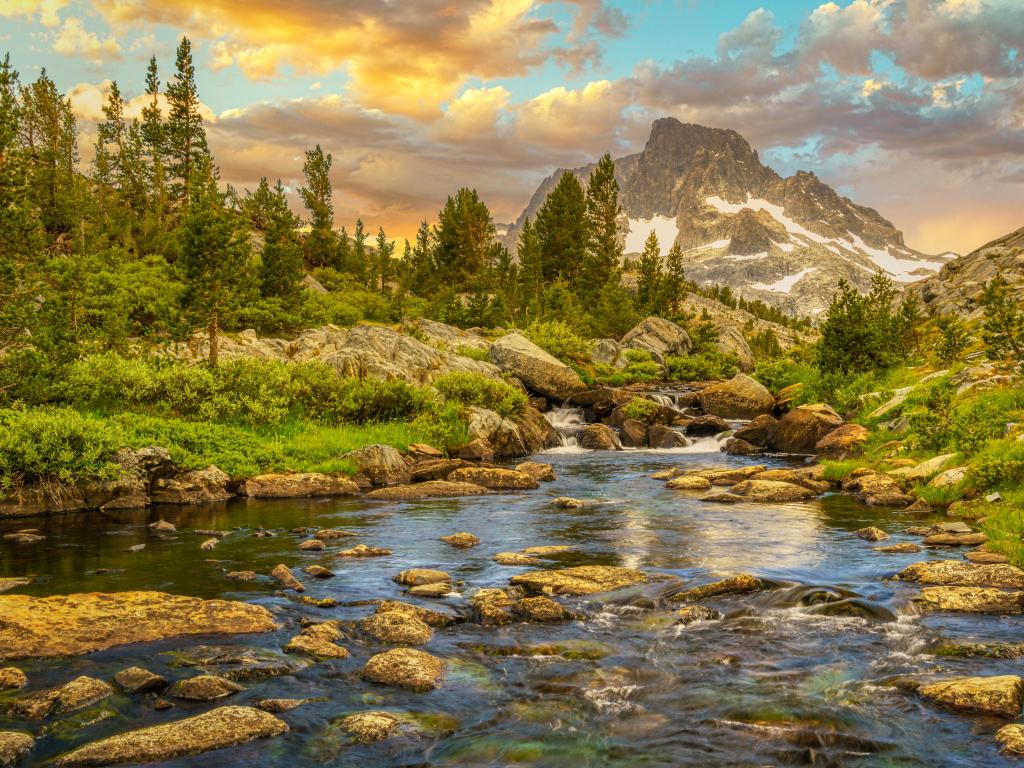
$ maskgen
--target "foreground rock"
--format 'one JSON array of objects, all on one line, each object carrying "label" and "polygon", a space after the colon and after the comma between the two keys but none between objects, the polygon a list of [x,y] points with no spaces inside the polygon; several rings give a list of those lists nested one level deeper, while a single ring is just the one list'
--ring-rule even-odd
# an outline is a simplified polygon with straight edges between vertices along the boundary
[{"label": "foreground rock", "polygon": [[739,373],[730,380],[712,386],[700,391],[698,397],[701,408],[707,413],[727,419],[751,419],[770,412],[774,406],[774,398],[765,387],[745,374]]},{"label": "foreground rock", "polygon": [[28,683],[28,678],[23,671],[14,667],[8,667],[4,668],[0,668],[0,693],[25,687]]},{"label": "foreground rock", "polygon": [[81,747],[54,761],[57,766],[95,766],[133,763],[146,763],[199,754],[285,733],[289,730],[287,724],[270,714],[251,707],[232,706],[219,708],[194,717],[113,736]]},{"label": "foreground rock", "polygon": [[426,692],[437,687],[445,672],[445,664],[443,660],[425,652],[407,648],[398,648],[373,656],[368,660],[362,672],[363,678],[372,682],[397,686],[420,692]]},{"label": "foreground rock", "polygon": [[608,566],[580,566],[564,569],[536,571],[515,576],[510,579],[512,586],[520,586],[534,594],[575,595],[586,595],[615,590],[647,582],[647,577],[643,572],[627,568]]},{"label": "foreground rock", "polygon": [[361,625],[363,631],[382,643],[401,645],[420,645],[429,642],[433,636],[433,632],[429,626],[415,615],[402,611],[386,611],[382,612],[378,610],[375,614],[362,620]]},{"label": "foreground rock", "polygon": [[402,722],[398,717],[391,713],[384,711],[369,711],[349,715],[338,721],[338,725],[349,734],[356,743],[372,743],[387,739],[398,729]]},{"label": "foreground rock", "polygon": [[925,561],[908,566],[896,576],[897,579],[925,584],[964,586],[982,586],[1024,589],[1024,571],[1014,566],[1005,564],[977,564],[955,560]]},{"label": "foreground rock", "polygon": [[850,423],[841,426],[828,433],[817,442],[814,447],[814,453],[836,459],[844,459],[859,453],[870,436],[869,430],[861,425]]},{"label": "foreground rock", "polygon": [[61,686],[24,695],[11,701],[9,705],[9,712],[21,718],[35,720],[40,720],[52,714],[57,715],[70,713],[92,705],[110,696],[113,692],[113,688],[105,682],[88,676],[81,676]]},{"label": "foreground rock", "polygon": [[512,333],[493,341],[489,353],[491,362],[504,372],[518,378],[531,390],[541,395],[561,401],[567,398],[574,393],[585,390],[586,386],[575,371],[520,334]]},{"label": "foreground rock", "polygon": [[372,444],[348,453],[345,457],[354,463],[361,474],[368,478],[371,484],[375,486],[387,486],[398,485],[409,482],[411,478],[411,468],[405,457],[393,446],[381,444]]},{"label": "foreground rock", "polygon": [[712,583],[680,592],[673,595],[669,598],[672,602],[696,602],[702,600],[726,595],[750,593],[766,589],[765,583],[759,579],[747,574],[739,574]]},{"label": "foreground rock", "polygon": [[817,404],[797,407],[789,411],[778,421],[770,442],[770,447],[777,452],[797,454],[810,454],[814,452],[817,444],[830,433],[840,427],[843,422],[842,418],[827,405]]},{"label": "foreground rock", "polygon": [[154,641],[177,636],[201,634],[235,634],[273,631],[276,626],[269,611],[259,606],[227,600],[205,600],[156,592],[125,592],[113,594],[93,593],[37,598],[19,595],[0,595],[0,659],[39,658],[85,654],[125,644]]},{"label": "foreground rock", "polygon": [[31,749],[34,743],[33,737],[26,733],[14,731],[0,731],[0,766],[12,765]]},{"label": "foreground rock", "polygon": [[1024,679],[1014,675],[987,677],[960,677],[920,686],[917,690],[920,695],[955,709],[1008,718],[1015,718],[1020,715],[1024,701]]},{"label": "foreground rock", "polygon": [[170,478],[159,478],[153,482],[151,493],[152,502],[181,505],[191,505],[225,501],[235,495],[228,490],[229,476],[214,465],[210,465],[204,469],[187,471]]},{"label": "foreground rock", "polygon": [[481,539],[471,533],[463,531],[441,537],[439,540],[455,548],[470,548],[479,544]]},{"label": "foreground rock", "polygon": [[279,564],[272,569],[270,575],[279,582],[286,589],[290,589],[299,592],[304,592],[306,587],[296,578],[291,570],[285,564]]},{"label": "foreground rock", "polygon": [[913,600],[926,609],[952,612],[990,614],[1014,614],[1024,612],[1024,592],[1014,591],[1005,591],[994,588],[949,586],[925,587]]},{"label": "foreground rock", "polygon": [[1018,724],[1010,724],[1003,727],[996,732],[995,737],[997,742],[999,743],[1004,754],[1016,756],[1024,756],[1024,725]]},{"label": "foreground rock", "polygon": [[586,426],[577,433],[577,444],[582,448],[592,450],[622,450],[622,445],[617,433],[610,427],[603,424],[595,423]]},{"label": "foreground rock", "polygon": [[393,500],[413,500],[423,498],[473,496],[488,494],[488,489],[476,484],[443,480],[437,480],[420,483],[377,489],[367,494],[367,498]]},{"label": "foreground rock", "polygon": [[239,495],[255,498],[300,498],[358,495],[359,486],[349,478],[333,476],[317,473],[293,473],[291,474],[266,474],[256,476],[245,481],[239,489]]},{"label": "foreground rock", "polygon": [[475,467],[458,469],[449,474],[449,481],[456,482],[469,483],[489,489],[496,490],[516,490],[533,489],[538,487],[538,481],[529,473],[500,468],[482,468]]}]

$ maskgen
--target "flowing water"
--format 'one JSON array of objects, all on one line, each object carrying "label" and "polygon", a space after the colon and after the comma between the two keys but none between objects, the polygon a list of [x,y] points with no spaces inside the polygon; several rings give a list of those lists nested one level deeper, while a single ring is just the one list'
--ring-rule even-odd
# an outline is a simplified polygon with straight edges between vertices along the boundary
[{"label": "flowing water", "polygon": [[[48,539],[39,545],[0,547],[0,576],[36,576],[22,592],[36,595],[141,589],[252,601],[270,608],[283,628],[272,635],[167,640],[68,659],[20,663],[36,689],[86,674],[106,679],[129,665],[141,665],[174,681],[196,673],[180,663],[201,643],[236,649],[264,649],[271,663],[296,665],[289,674],[244,682],[246,690],[227,701],[240,705],[271,696],[316,699],[282,716],[292,728],[285,736],[166,764],[184,766],[528,766],[593,767],[822,765],[831,766],[994,766],[1011,764],[998,754],[992,735],[1001,722],[943,711],[885,683],[904,673],[1001,674],[1019,671],[1019,661],[938,658],[927,653],[938,639],[1013,640],[1021,634],[1021,618],[917,616],[908,603],[915,588],[887,579],[909,562],[942,554],[883,555],[851,532],[874,523],[894,534],[890,543],[912,539],[901,531],[919,520],[867,508],[839,494],[799,505],[706,505],[647,476],[659,468],[750,463],[718,453],[716,440],[709,438],[677,451],[584,452],[569,445],[540,457],[554,464],[559,480],[523,494],[400,503],[367,500],[253,501],[199,508],[159,508],[137,513],[89,514],[0,522],[0,532],[38,526]],[[468,590],[501,585],[522,569],[497,566],[493,554],[543,544],[574,547],[551,565],[610,564],[661,572],[695,585],[742,571],[779,581],[782,589],[708,602],[725,613],[725,620],[674,628],[664,580],[616,594],[567,601],[586,617],[576,622],[485,627],[467,622],[439,630],[425,649],[448,660],[449,672],[440,689],[423,695],[360,681],[358,670],[380,647],[354,634],[344,641],[351,658],[315,664],[278,653],[303,618],[353,620],[372,612],[367,604],[318,609],[281,595],[268,578],[245,584],[224,579],[223,571],[249,569],[265,575],[280,561],[295,568],[319,562],[337,572],[333,580],[304,579],[311,596],[349,602],[402,596],[391,576],[409,566],[448,570]],[[179,701],[171,711],[154,711],[150,697],[117,695],[81,715],[48,726],[31,757],[39,763],[73,746],[108,735],[205,711],[213,705]],[[414,713],[420,732],[370,745],[351,746],[331,721],[368,708]],[[391,557],[352,561],[296,550],[300,537],[290,530],[305,526],[345,528],[361,535],[356,541],[392,548]],[[450,548],[437,537],[460,530],[475,532],[483,542],[469,551]],[[233,530],[213,552],[201,552],[195,529]],[[600,501],[583,509],[561,510],[549,504],[555,494]],[[155,537],[145,526],[162,517],[179,526],[174,535]],[[561,654],[530,655],[541,644],[557,646]],[[0,726],[38,731],[38,725],[0,721]],[[422,603],[465,608],[461,598]],[[253,537],[258,528],[278,531],[274,537]]]}]

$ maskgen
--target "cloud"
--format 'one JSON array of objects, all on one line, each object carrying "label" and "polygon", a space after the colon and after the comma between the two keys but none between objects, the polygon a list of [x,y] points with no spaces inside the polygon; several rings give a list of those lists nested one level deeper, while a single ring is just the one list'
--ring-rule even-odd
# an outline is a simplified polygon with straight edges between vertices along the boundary
[{"label": "cloud", "polygon": [[82,57],[96,64],[102,64],[104,60],[119,59],[121,55],[121,46],[114,37],[101,38],[96,34],[86,29],[82,21],[77,18],[67,18],[54,36],[52,47],[54,51],[66,56]]},{"label": "cloud", "polygon": [[[77,119],[87,124],[97,122],[103,119],[102,107],[107,101],[111,85],[110,79],[97,83],[81,82],[70,88],[67,93],[73,113]],[[141,119],[143,109],[151,103],[149,95],[141,94],[125,101],[124,114],[126,120]],[[200,102],[198,109],[200,114],[207,126],[216,122],[218,118],[207,104]],[[165,117],[168,112],[168,104],[165,95],[160,94],[157,100]]]},{"label": "cloud", "polygon": [[57,27],[60,23],[59,12],[69,4],[70,0],[3,0],[0,4],[0,16],[11,18],[21,17],[31,19],[37,15],[41,24],[47,27]]}]

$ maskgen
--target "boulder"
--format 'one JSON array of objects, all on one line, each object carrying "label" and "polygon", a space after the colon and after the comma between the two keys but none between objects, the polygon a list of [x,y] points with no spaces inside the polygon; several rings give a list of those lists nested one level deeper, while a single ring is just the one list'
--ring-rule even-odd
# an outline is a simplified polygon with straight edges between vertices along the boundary
[{"label": "boulder", "polygon": [[647,445],[647,427],[643,422],[633,419],[624,419],[619,426],[621,433],[621,441],[624,446],[629,447],[643,447]]},{"label": "boulder", "polygon": [[25,719],[39,720],[51,715],[67,714],[91,706],[113,694],[113,690],[107,682],[86,676],[80,676],[59,687],[38,691],[16,698],[10,702],[9,707],[12,714]]},{"label": "boulder", "polygon": [[674,323],[659,317],[648,317],[623,336],[620,343],[623,348],[648,351],[656,361],[664,366],[666,356],[679,356],[686,355],[692,347],[692,342],[686,331]]},{"label": "boulder", "polygon": [[410,586],[443,583],[451,583],[451,576],[447,572],[439,570],[418,568],[403,571],[393,577],[392,580],[399,584]]},{"label": "boulder", "polygon": [[1016,718],[1020,716],[1024,699],[1024,679],[1014,675],[985,677],[959,677],[923,685],[916,689],[920,695],[954,709],[1007,718]]},{"label": "boulder", "polygon": [[495,458],[506,458],[523,456],[529,453],[518,425],[513,420],[503,417],[495,411],[475,406],[471,406],[468,410],[467,431],[471,438],[484,441],[493,449]]},{"label": "boulder", "polygon": [[378,603],[377,613],[392,612],[404,613],[415,617],[431,627],[445,627],[459,620],[453,615],[425,608],[412,604],[394,600],[385,600]]},{"label": "boulder", "polygon": [[862,539],[872,542],[876,542],[890,538],[888,534],[881,529],[874,526],[869,526],[853,532],[855,535]]},{"label": "boulder", "polygon": [[764,590],[768,587],[762,580],[747,574],[737,574],[737,575],[701,586],[676,593],[669,598],[671,602],[694,602],[726,595],[743,594]]},{"label": "boulder", "polygon": [[214,675],[201,674],[197,676],[175,682],[168,690],[167,695],[177,698],[194,701],[211,701],[226,697],[242,691],[244,687],[228,679]]},{"label": "boulder", "polygon": [[[532,407],[526,407],[514,420],[520,435],[526,454],[533,454],[549,448],[559,447],[561,443],[561,438],[558,432],[539,410]],[[506,458],[514,458],[509,453]]]},{"label": "boulder", "polygon": [[283,564],[279,564],[272,569],[270,575],[279,582],[286,589],[290,589],[299,592],[304,592],[306,587],[297,579],[289,568]]},{"label": "boulder", "polygon": [[751,502],[772,503],[798,501],[812,498],[817,495],[814,491],[796,484],[771,480],[744,480],[730,488],[730,493],[743,497],[747,501]]},{"label": "boulder", "polygon": [[529,389],[542,395],[560,401],[566,399],[573,393],[583,391],[587,387],[573,369],[518,333],[512,333],[498,339],[492,343],[489,354],[492,363],[505,373],[514,376],[524,383]]},{"label": "boulder", "polygon": [[704,415],[695,417],[687,421],[685,427],[686,434],[692,436],[713,436],[731,430],[731,425],[720,417],[712,415]]},{"label": "boulder", "polygon": [[990,614],[1016,614],[1024,611],[1024,592],[1016,591],[1004,591],[996,588],[978,587],[938,586],[924,588],[913,600],[926,609],[952,612]]},{"label": "boulder", "polygon": [[287,653],[301,653],[316,659],[343,659],[349,656],[348,650],[335,642],[343,637],[341,632],[332,621],[308,626],[297,635],[289,640],[283,649]]},{"label": "boulder", "polygon": [[909,467],[900,468],[892,471],[891,474],[904,478],[911,482],[922,481],[938,473],[950,463],[956,459],[957,454],[946,454],[933,457],[929,459]]},{"label": "boulder", "polygon": [[193,717],[112,736],[80,747],[58,758],[54,765],[69,767],[148,763],[195,755],[285,733],[289,728],[284,722],[270,714],[251,707],[222,707]]},{"label": "boulder", "polygon": [[924,561],[907,566],[895,578],[905,581],[927,584],[962,586],[981,586],[1018,589],[1024,589],[1024,571],[1014,566],[1005,564],[977,564],[956,560]]},{"label": "boulder", "polygon": [[206,600],[157,592],[134,591],[109,594],[91,593],[39,598],[20,595],[0,595],[0,659],[43,658],[84,654],[130,643],[149,642],[185,635],[269,632],[276,629],[272,614],[261,606],[226,600]]},{"label": "boulder", "polygon": [[723,446],[721,450],[730,455],[751,456],[764,454],[768,450],[764,447],[755,445],[744,440],[734,437],[730,437]]},{"label": "boulder", "polygon": [[23,671],[15,667],[0,668],[0,693],[8,691],[21,689],[29,683],[28,678]]},{"label": "boulder", "polygon": [[858,424],[844,424],[829,432],[815,444],[813,452],[819,455],[837,459],[846,458],[858,454],[868,440],[870,433],[868,429]]},{"label": "boulder", "polygon": [[139,667],[130,667],[115,674],[114,679],[116,684],[121,691],[132,694],[163,690],[167,685],[167,680],[159,675]]},{"label": "boulder", "polygon": [[556,480],[556,476],[551,464],[532,461],[527,461],[519,464],[515,467],[516,471],[525,473],[531,476],[536,480],[542,482],[550,482]]},{"label": "boulder", "polygon": [[489,492],[486,488],[472,483],[456,482],[445,480],[438,480],[420,483],[377,489],[367,494],[367,498],[376,499],[403,500],[412,500],[424,498],[469,496],[476,495],[483,495]]},{"label": "boulder", "polygon": [[688,446],[689,442],[680,431],[661,425],[655,424],[647,428],[647,443],[651,448],[660,449],[671,449]]},{"label": "boulder", "polygon": [[381,643],[401,645],[419,645],[429,642],[433,636],[433,632],[428,625],[413,614],[399,611],[378,612],[362,620],[361,625],[362,630]]},{"label": "boulder", "polygon": [[710,489],[712,486],[711,482],[708,478],[698,475],[680,475],[669,480],[665,487],[675,490],[689,490],[702,491]]},{"label": "boulder", "polygon": [[573,618],[573,614],[563,606],[547,597],[541,596],[522,598],[514,603],[513,610],[526,621],[541,622],[552,622],[569,620]]},{"label": "boulder", "polygon": [[914,502],[914,498],[905,493],[899,482],[888,475],[870,470],[863,472],[856,471],[850,474],[842,483],[843,489],[855,494],[858,499],[872,506],[906,507]]},{"label": "boulder", "polygon": [[369,546],[365,544],[359,544],[349,549],[340,551],[336,555],[337,557],[348,558],[360,558],[371,557],[388,556],[392,554],[392,550],[385,548]]},{"label": "boulder", "polygon": [[988,536],[980,532],[974,533],[937,533],[927,536],[922,543],[927,546],[977,546],[988,542]]},{"label": "boulder", "polygon": [[612,428],[602,424],[589,424],[581,429],[577,434],[578,445],[582,448],[593,450],[622,450],[622,446],[617,434]]},{"label": "boulder", "polygon": [[419,692],[431,691],[438,686],[445,672],[445,664],[443,660],[423,651],[407,648],[396,648],[371,657],[363,668],[362,677],[368,681],[397,686]]},{"label": "boulder", "polygon": [[358,495],[359,491],[358,485],[348,477],[333,476],[317,473],[293,473],[289,474],[268,474],[258,475],[248,479],[239,487],[239,495],[254,498],[302,498]]},{"label": "boulder", "polygon": [[765,413],[754,418],[747,424],[734,431],[733,437],[747,442],[755,446],[766,447],[772,443],[778,422],[772,415]]},{"label": "boulder", "polygon": [[376,444],[370,444],[349,453],[343,456],[353,462],[361,474],[368,478],[371,484],[378,487],[397,485],[410,482],[411,474],[409,465],[402,453],[390,445]]},{"label": "boulder", "polygon": [[0,731],[0,766],[8,766],[14,764],[34,746],[34,739],[30,734],[14,731]]},{"label": "boulder", "polygon": [[212,464],[204,469],[187,471],[168,478],[161,478],[154,481],[151,491],[152,503],[186,505],[202,504],[229,500],[234,494],[228,490],[229,476]]},{"label": "boulder", "polygon": [[777,423],[769,446],[777,452],[797,454],[810,454],[814,452],[818,442],[842,425],[842,418],[828,406],[819,404],[797,407],[786,413]]},{"label": "boulder", "polygon": [[472,462],[461,459],[432,458],[418,461],[411,468],[411,480],[416,483],[421,482],[446,479],[454,470],[475,466]]},{"label": "boulder", "polygon": [[593,363],[607,365],[619,369],[625,368],[628,364],[623,353],[623,349],[621,345],[613,339],[599,339],[595,341],[591,350],[591,359]]},{"label": "boulder", "polygon": [[338,726],[348,733],[356,743],[372,743],[387,739],[401,726],[402,722],[400,718],[390,712],[382,711],[367,711],[346,716],[337,722]]},{"label": "boulder", "polygon": [[770,413],[775,403],[774,398],[765,387],[745,374],[739,373],[730,380],[713,385],[702,390],[698,394],[699,405],[705,413],[715,415],[727,419],[752,419],[763,414]]},{"label": "boulder", "polygon": [[454,482],[469,483],[493,490],[516,490],[533,489],[538,487],[538,481],[531,475],[521,471],[498,468],[491,468],[474,467],[455,470],[449,476],[449,481]]},{"label": "boulder", "polygon": [[960,484],[967,478],[969,468],[965,466],[961,466],[948,469],[941,472],[933,478],[928,484],[931,488],[945,488]]},{"label": "boulder", "polygon": [[452,452],[455,458],[470,462],[492,462],[495,458],[495,450],[485,439],[477,438],[464,445],[455,448]]},{"label": "boulder", "polygon": [[647,582],[647,577],[643,572],[627,568],[608,566],[580,566],[564,569],[535,571],[515,576],[510,579],[510,584],[522,587],[532,594],[585,595],[610,591]]},{"label": "boulder", "polygon": [[457,548],[469,548],[480,544],[480,539],[472,533],[466,532],[458,532],[456,533],[441,537],[440,540],[445,543]]}]

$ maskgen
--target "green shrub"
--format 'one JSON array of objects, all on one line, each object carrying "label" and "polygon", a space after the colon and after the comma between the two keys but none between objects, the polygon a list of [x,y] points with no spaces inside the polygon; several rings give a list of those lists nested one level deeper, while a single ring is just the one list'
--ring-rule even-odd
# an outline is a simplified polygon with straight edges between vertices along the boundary
[{"label": "green shrub", "polygon": [[661,379],[663,375],[662,366],[654,360],[649,351],[636,349],[628,349],[623,352],[628,366],[622,371],[627,383],[633,383],[657,381]]},{"label": "green shrub", "polygon": [[530,340],[558,359],[566,363],[581,363],[590,359],[591,344],[577,333],[565,322],[557,320],[532,323],[523,334]]},{"label": "green shrub", "polygon": [[661,405],[642,397],[635,397],[621,408],[621,412],[626,418],[648,423],[661,411]]},{"label": "green shrub", "polygon": [[85,417],[73,410],[65,408],[24,410],[0,409],[0,492],[8,492],[13,485],[23,482],[44,481],[70,482],[76,479],[113,476],[116,469],[111,457],[123,444],[121,433],[99,420]]},{"label": "green shrub", "polygon": [[504,382],[488,378],[479,374],[467,372],[454,372],[442,376],[434,381],[434,386],[447,401],[459,403],[464,406],[475,406],[492,410],[507,418],[518,416],[528,404],[528,398],[523,392]]},{"label": "green shrub", "polygon": [[458,345],[455,351],[458,355],[479,361],[485,362],[489,362],[490,359],[488,350],[483,348],[465,345]]},{"label": "green shrub", "polygon": [[425,413],[413,420],[410,427],[421,436],[414,442],[423,442],[444,450],[449,450],[458,446],[463,445],[470,441],[466,423],[462,417],[462,409],[460,403],[452,402],[437,407],[429,413]]},{"label": "green shrub", "polygon": [[979,492],[995,488],[1011,488],[1024,482],[1024,442],[1013,440],[999,440],[990,442],[972,459],[968,473],[967,481],[970,487]]},{"label": "green shrub", "polygon": [[669,378],[678,381],[704,381],[716,379],[727,379],[733,377],[739,369],[738,361],[735,357],[722,354],[716,351],[711,351],[684,357],[668,356],[666,360]]}]

